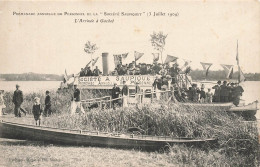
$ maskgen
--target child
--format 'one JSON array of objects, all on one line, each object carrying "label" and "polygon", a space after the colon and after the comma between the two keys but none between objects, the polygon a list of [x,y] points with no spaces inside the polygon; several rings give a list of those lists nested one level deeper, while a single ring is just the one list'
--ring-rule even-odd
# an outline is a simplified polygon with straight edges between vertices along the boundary
[{"label": "child", "polygon": [[34,103],[32,112],[34,116],[34,118],[36,122],[36,127],[37,125],[37,120],[39,123],[39,127],[40,125],[40,124],[42,112],[40,101],[40,98],[36,97],[34,99],[35,103]]},{"label": "child", "polygon": [[4,103],[3,95],[4,91],[5,90],[0,90],[0,116],[3,116],[1,115],[5,113],[2,113],[2,109],[6,107]]},{"label": "child", "polygon": [[210,88],[208,88],[208,92],[206,94],[206,102],[208,103],[212,103],[212,101],[213,93],[212,93]]},{"label": "child", "polygon": [[51,114],[51,100],[48,89],[46,92],[45,102],[44,115],[44,116],[48,116],[47,117]]}]

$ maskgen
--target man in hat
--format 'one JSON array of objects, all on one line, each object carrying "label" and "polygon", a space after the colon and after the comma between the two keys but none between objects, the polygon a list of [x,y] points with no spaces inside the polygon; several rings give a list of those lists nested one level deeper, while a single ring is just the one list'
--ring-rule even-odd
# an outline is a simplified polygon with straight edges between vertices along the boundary
[{"label": "man in hat", "polygon": [[220,102],[220,93],[221,87],[220,89],[221,81],[219,81],[218,80],[217,85],[216,85],[211,88],[215,90],[213,98],[213,102]]},{"label": "man in hat", "polygon": [[101,72],[98,67],[97,65],[96,67],[93,71],[93,74],[94,76],[98,76],[102,73]]},{"label": "man in hat", "polygon": [[219,87],[221,88],[220,91],[220,101],[226,103],[224,102],[228,102],[229,90],[228,86],[227,85],[227,81],[224,81],[222,85]]},{"label": "man in hat", "polygon": [[78,89],[76,84],[74,84],[74,88],[73,99],[71,105],[71,115],[73,115],[77,112],[76,111],[78,107],[82,113],[85,114],[85,112],[81,104],[80,95],[80,90]]},{"label": "man in hat", "polygon": [[234,96],[233,97],[234,89],[234,83],[232,82],[229,87],[229,84],[228,86],[229,90],[229,94],[228,98],[229,102],[233,102]]},{"label": "man in hat", "polygon": [[112,89],[112,101],[113,99],[112,104],[112,105],[114,109],[117,104],[118,106],[118,99],[116,98],[118,98],[120,93],[120,89],[116,83],[114,83],[114,87]]},{"label": "man in hat", "polygon": [[50,93],[47,89],[46,93],[45,102],[44,114],[45,116],[49,116],[51,113],[51,99],[49,93]]},{"label": "man in hat", "polygon": [[21,105],[23,102],[23,92],[19,89],[20,87],[17,83],[16,88],[15,92],[14,90],[13,98],[12,102],[13,102],[15,106],[14,111],[15,117],[21,117],[21,110],[26,116],[26,112],[21,106]]}]

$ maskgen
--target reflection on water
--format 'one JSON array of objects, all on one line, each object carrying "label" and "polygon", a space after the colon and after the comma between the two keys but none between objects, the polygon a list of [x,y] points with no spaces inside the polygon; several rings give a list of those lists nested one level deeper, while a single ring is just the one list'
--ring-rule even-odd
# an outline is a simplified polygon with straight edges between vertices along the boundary
[{"label": "reflection on water", "polygon": [[[0,81],[0,89],[2,89],[6,91],[14,91],[15,89],[15,85],[18,84],[20,85],[21,90],[25,93],[42,91],[51,90],[57,90],[60,84],[60,81]],[[245,101],[246,104],[254,101],[257,100],[260,102],[260,81],[247,81],[243,83],[240,85],[244,88],[245,92],[244,92],[242,97]],[[205,88],[210,88],[215,84],[213,83],[203,83],[205,84]],[[260,119],[260,113],[258,110],[257,114],[257,118]],[[259,106],[260,106],[258,102],[258,108],[260,108]],[[200,84],[197,85],[200,86]]]}]

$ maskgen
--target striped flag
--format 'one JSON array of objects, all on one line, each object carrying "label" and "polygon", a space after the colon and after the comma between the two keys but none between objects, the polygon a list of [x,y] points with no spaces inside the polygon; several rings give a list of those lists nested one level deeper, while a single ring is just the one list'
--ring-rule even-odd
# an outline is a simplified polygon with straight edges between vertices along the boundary
[{"label": "striped flag", "polygon": [[140,53],[136,51],[134,52],[135,60],[135,61],[139,60],[144,54],[145,53]]},{"label": "striped flag", "polygon": [[157,62],[159,59],[159,53],[152,53],[153,57],[153,62]]},{"label": "striped flag", "polygon": [[209,69],[212,65],[212,63],[206,63],[200,62],[200,63],[205,71],[206,71],[206,78],[208,76],[209,70]]},{"label": "striped flag", "polygon": [[177,61],[178,57],[173,56],[169,55],[168,54],[165,60],[164,64],[168,64],[166,63]]},{"label": "striped flag", "polygon": [[232,78],[233,70],[233,65],[230,65],[220,64],[223,68],[225,72],[226,76],[227,79],[231,79]]}]

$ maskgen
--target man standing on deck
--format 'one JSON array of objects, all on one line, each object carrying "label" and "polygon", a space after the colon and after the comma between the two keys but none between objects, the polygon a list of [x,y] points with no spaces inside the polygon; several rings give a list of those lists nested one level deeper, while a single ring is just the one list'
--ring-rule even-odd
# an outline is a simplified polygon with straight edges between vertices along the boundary
[{"label": "man standing on deck", "polygon": [[21,106],[21,105],[23,102],[23,92],[20,90],[19,89],[20,86],[17,84],[16,86],[16,90],[14,91],[13,98],[12,102],[13,102],[15,106],[14,111],[15,117],[21,117],[21,112],[19,111],[22,111],[26,116],[26,112]]},{"label": "man standing on deck", "polygon": [[211,88],[216,90],[215,91],[213,98],[213,102],[220,102],[220,93],[221,87],[220,89],[221,81],[219,81],[216,83],[218,84]]},{"label": "man standing on deck", "polygon": [[120,92],[120,88],[116,85],[118,84],[114,83],[114,87],[112,89],[112,101],[113,99],[112,104],[113,108],[117,107],[115,106],[118,105],[118,101],[117,97],[118,99]]},{"label": "man standing on deck", "polygon": [[80,97],[80,90],[78,89],[76,83],[74,86],[74,90],[73,99],[71,103],[71,115],[74,115],[76,112],[77,108],[81,108],[80,109],[83,114],[85,114],[85,112],[81,104]]},{"label": "man standing on deck", "polygon": [[123,97],[123,107],[128,107],[128,97],[129,89],[127,85],[126,86],[126,81],[123,81],[122,95]]}]

